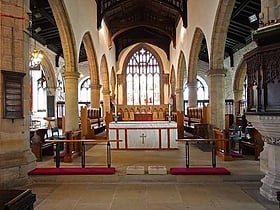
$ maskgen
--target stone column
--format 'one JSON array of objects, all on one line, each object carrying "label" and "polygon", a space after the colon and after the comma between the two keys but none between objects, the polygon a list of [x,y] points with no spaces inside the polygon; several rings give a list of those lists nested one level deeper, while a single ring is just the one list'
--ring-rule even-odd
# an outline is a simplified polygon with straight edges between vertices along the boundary
[{"label": "stone column", "polygon": [[176,89],[176,102],[177,118],[177,132],[178,138],[184,138],[184,106],[183,93],[183,89]]},{"label": "stone column", "polygon": [[101,85],[97,84],[93,84],[92,86],[91,84],[91,107],[94,108],[99,108],[100,106],[100,91]]},{"label": "stone column", "polygon": [[77,72],[67,72],[67,70],[64,74],[65,88],[65,131],[76,130],[79,128],[79,123],[78,125],[79,120],[78,105],[78,83],[79,75],[81,75]]},{"label": "stone column", "polygon": [[103,100],[104,108],[104,112],[106,116],[107,111],[109,113],[111,112],[110,101],[110,91],[107,91],[103,90],[103,98],[104,102]]},{"label": "stone column", "polygon": [[188,88],[188,103],[190,107],[196,107],[197,105],[197,81],[193,81],[191,82],[190,82],[187,84]]},{"label": "stone column", "polygon": [[210,104],[210,124],[211,124],[221,129],[225,129],[225,74],[224,69],[211,69],[208,76],[209,78],[209,86],[210,94],[209,92]]},{"label": "stone column", "polygon": [[239,110],[240,106],[239,108],[240,103],[239,105],[241,99],[242,99],[243,90],[235,90],[234,93],[234,116],[237,116],[238,114],[242,115],[244,111],[245,110]]},{"label": "stone column", "polygon": [[179,111],[184,111],[184,109],[183,104],[184,106],[183,100],[184,102],[183,97],[183,89],[176,89],[176,110]]},{"label": "stone column", "polygon": [[277,202],[277,191],[280,191],[280,133],[279,126],[280,118],[279,114],[269,115],[250,115],[246,112],[246,117],[259,132],[260,132],[265,143],[263,151],[260,154],[260,169],[265,173],[265,177],[260,181],[263,183],[260,189],[260,194],[269,200]]},{"label": "stone column", "polygon": [[[1,75],[3,70],[21,73],[25,73],[23,80],[22,91],[23,93],[22,98],[23,118],[13,119],[4,119],[2,114],[0,121],[0,185],[0,189],[9,189],[23,187],[30,183],[28,173],[29,171],[36,167],[36,159],[30,148],[30,134],[29,130],[30,120],[30,97],[29,90],[30,86],[29,65],[28,67],[30,52],[30,37],[27,32],[28,24],[28,17],[27,13],[29,10],[28,5],[25,5],[26,1],[10,1],[0,0],[1,10],[2,17],[1,15],[0,31],[1,47],[0,49],[1,55],[0,59]],[[3,82],[1,76],[0,87],[0,92],[2,93],[3,89]],[[3,100],[3,93],[1,95],[1,107]],[[3,112],[2,107],[1,108],[1,112]]]}]

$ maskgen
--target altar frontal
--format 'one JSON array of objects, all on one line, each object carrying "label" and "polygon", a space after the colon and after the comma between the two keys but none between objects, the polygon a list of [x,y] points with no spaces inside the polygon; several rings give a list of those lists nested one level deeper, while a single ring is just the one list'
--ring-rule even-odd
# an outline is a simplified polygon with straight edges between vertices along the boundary
[{"label": "altar frontal", "polygon": [[121,142],[112,143],[110,148],[117,149],[177,149],[177,141],[176,143],[177,135],[177,122],[159,121],[147,121],[143,122],[139,121],[120,121],[118,122],[111,122],[109,125],[109,139],[121,139]]}]

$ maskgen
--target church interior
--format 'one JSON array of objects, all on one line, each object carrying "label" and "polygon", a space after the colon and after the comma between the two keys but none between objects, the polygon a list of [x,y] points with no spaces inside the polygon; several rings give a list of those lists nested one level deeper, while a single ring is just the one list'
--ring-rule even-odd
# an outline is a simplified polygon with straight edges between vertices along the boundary
[{"label": "church interior", "polygon": [[145,0],[30,0],[12,1],[0,0],[1,16],[1,64],[0,172],[0,209],[14,209],[16,205],[21,209],[219,209],[277,209],[280,198],[280,95],[278,91],[280,84],[280,0],[210,0]]}]

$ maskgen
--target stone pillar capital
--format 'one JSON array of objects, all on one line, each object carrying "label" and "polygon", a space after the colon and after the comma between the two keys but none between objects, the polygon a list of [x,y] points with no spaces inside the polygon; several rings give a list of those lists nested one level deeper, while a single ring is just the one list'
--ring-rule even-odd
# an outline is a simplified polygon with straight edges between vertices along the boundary
[{"label": "stone pillar capital", "polygon": [[225,76],[226,74],[226,69],[211,69],[208,71],[208,75],[206,75],[210,77],[213,76]]},{"label": "stone pillar capital", "polygon": [[64,78],[67,79],[79,79],[80,75],[80,73],[78,72],[64,72]]},{"label": "stone pillar capital", "polygon": [[175,92],[177,95],[183,93],[183,88],[177,88],[175,91]]},{"label": "stone pillar capital", "polygon": [[109,90],[104,90],[102,91],[103,95],[110,95],[111,91]]},{"label": "stone pillar capital", "polygon": [[197,81],[190,81],[192,82],[188,82],[187,85],[189,87],[197,87]]},{"label": "stone pillar capital", "polygon": [[97,84],[91,84],[91,88],[93,89],[100,90],[102,86],[103,85]]}]

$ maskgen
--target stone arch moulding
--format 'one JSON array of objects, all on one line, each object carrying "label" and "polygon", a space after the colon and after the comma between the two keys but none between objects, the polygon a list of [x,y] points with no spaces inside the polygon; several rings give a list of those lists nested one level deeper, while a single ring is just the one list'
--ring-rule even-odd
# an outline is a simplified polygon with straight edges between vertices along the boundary
[{"label": "stone arch moulding", "polygon": [[112,67],[111,70],[110,79],[110,83],[112,96],[115,100],[116,95],[115,97],[116,83],[116,73],[114,67]]},{"label": "stone arch moulding", "polygon": [[182,51],[181,51],[179,56],[177,72],[176,92],[176,110],[178,111],[182,111],[184,110],[183,103],[184,99],[183,98],[183,92],[184,80],[186,77],[187,73],[186,64],[186,60],[184,55]]},{"label": "stone arch moulding", "polygon": [[193,36],[190,53],[188,69],[188,77],[187,82],[195,82],[197,77],[197,68],[199,59],[199,55],[201,48],[202,41],[204,37],[204,33],[203,32],[200,28],[196,28]]},{"label": "stone arch moulding", "polygon": [[43,52],[44,57],[43,58],[41,62],[41,64],[44,70],[47,81],[48,87],[48,95],[55,95],[55,91],[57,86],[55,72],[54,66],[51,64],[50,60],[47,56],[47,54]]},{"label": "stone arch moulding", "polygon": [[217,10],[215,20],[214,19],[213,31],[210,39],[211,43],[209,51],[210,52],[209,61],[209,75],[208,73],[210,90],[209,93],[209,97],[211,106],[210,107],[210,123],[215,126],[221,129],[225,129],[225,90],[224,92],[225,86],[225,81],[224,58],[224,52],[228,27],[230,22],[232,12],[234,7],[235,1],[229,0],[220,0]]},{"label": "stone arch moulding", "polygon": [[128,62],[131,57],[136,51],[142,49],[140,48],[144,48],[151,52],[156,58],[159,63],[160,69],[160,74],[161,74],[165,73],[163,71],[163,65],[162,60],[160,56],[156,51],[154,48],[149,45],[144,43],[140,43],[133,47],[127,55],[124,62],[123,61],[122,74],[125,75],[126,73],[126,67]]},{"label": "stone arch moulding", "polygon": [[52,0],[48,0],[51,8],[57,25],[61,40],[63,52],[65,63],[65,72],[68,72],[77,71],[77,62],[78,64],[77,58],[77,54],[75,40],[74,36],[66,8],[66,7],[63,1]]},{"label": "stone arch moulding", "polygon": [[105,55],[104,54],[101,58],[100,68],[102,83],[103,102],[104,106],[104,110],[105,114],[111,112],[110,103],[110,89],[109,76],[107,60]]},{"label": "stone arch moulding", "polygon": [[177,76],[176,89],[183,89],[184,81],[184,79],[187,77],[184,75],[187,75],[186,62],[185,57],[182,51],[181,50],[178,61]]},{"label": "stone arch moulding", "polygon": [[103,55],[101,59],[100,68],[102,82],[103,92],[108,93],[106,92],[110,92],[110,91],[109,74],[107,60],[105,55]]},{"label": "stone arch moulding", "polygon": [[245,60],[243,59],[239,64],[237,68],[234,76],[233,85],[233,92],[239,91],[243,91],[244,85],[244,81],[246,77],[247,66]]},{"label": "stone arch moulding", "polygon": [[213,31],[211,41],[211,46],[209,59],[210,63],[210,71],[214,70],[214,71],[223,69],[224,55],[224,51],[227,33],[227,30],[229,25],[232,12],[234,7],[235,1],[229,0],[220,0],[215,19]]},{"label": "stone arch moulding", "polygon": [[170,93],[171,95],[175,95],[176,87],[176,79],[174,66],[172,65],[170,76]]},{"label": "stone arch moulding", "polygon": [[100,85],[99,74],[97,62],[97,58],[93,42],[90,32],[86,32],[83,37],[83,42],[87,56],[88,59],[89,69],[91,80],[91,84],[96,85]]}]

